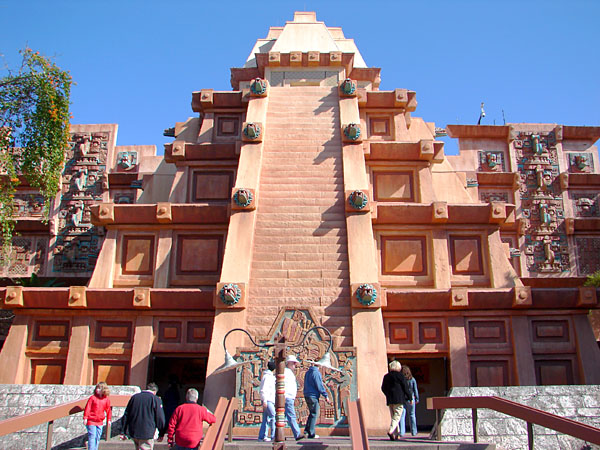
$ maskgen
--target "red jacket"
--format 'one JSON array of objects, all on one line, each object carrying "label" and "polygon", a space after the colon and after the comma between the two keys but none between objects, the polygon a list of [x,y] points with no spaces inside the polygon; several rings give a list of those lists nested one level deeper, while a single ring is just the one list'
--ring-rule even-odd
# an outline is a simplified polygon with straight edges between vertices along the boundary
[{"label": "red jacket", "polygon": [[103,425],[104,419],[106,414],[107,424],[111,419],[111,406],[109,397],[99,397],[94,394],[88,400],[84,410],[84,420],[86,425],[94,425],[99,426]]},{"label": "red jacket", "polygon": [[178,446],[185,447],[197,447],[203,435],[203,421],[211,424],[215,423],[216,419],[214,415],[208,411],[205,407],[201,406],[196,403],[186,403],[177,407],[171,417],[167,431],[169,443],[173,442],[173,435],[175,435],[175,442]]}]

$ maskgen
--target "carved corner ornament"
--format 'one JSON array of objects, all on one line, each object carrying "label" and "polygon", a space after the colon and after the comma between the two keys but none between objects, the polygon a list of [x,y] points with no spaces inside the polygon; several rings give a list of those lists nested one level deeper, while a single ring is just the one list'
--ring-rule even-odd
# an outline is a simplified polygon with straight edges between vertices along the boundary
[{"label": "carved corner ornament", "polygon": [[579,289],[579,295],[578,297],[577,306],[582,306],[586,307],[595,306],[597,303],[597,288],[594,286],[580,286]]},{"label": "carved corner ornament", "polygon": [[243,188],[234,188],[232,198],[232,208],[239,210],[252,210],[256,208],[255,192],[253,189]]},{"label": "carved corner ornament", "polygon": [[354,283],[352,286],[352,306],[358,308],[378,308],[382,306],[381,289],[380,285],[376,283]]},{"label": "carved corner ornament", "polygon": [[171,203],[167,202],[158,202],[156,208],[156,218],[159,223],[168,223],[172,222]]},{"label": "carved corner ornament", "polygon": [[448,206],[447,202],[432,202],[432,222],[440,223],[447,222],[449,217],[448,210]]},{"label": "carved corner ornament", "polygon": [[339,90],[340,96],[347,97],[352,97],[356,96],[357,90],[357,83],[356,81],[349,78],[346,78],[345,80],[341,82],[339,86]]},{"label": "carved corner ornament", "polygon": [[467,308],[469,305],[468,292],[468,288],[452,288],[450,292],[450,309]]},{"label": "carved corner ornament", "polygon": [[362,142],[361,134],[362,135],[360,124],[354,123],[350,123],[343,127],[343,137],[345,142]]},{"label": "carved corner ornament", "polygon": [[253,97],[263,97],[267,96],[268,92],[268,82],[264,79],[258,77],[251,81],[250,86],[250,95]]},{"label": "carved corner ornament", "polygon": [[241,309],[246,307],[245,283],[231,283],[218,282],[215,300],[215,308],[236,309]]},{"label": "carved corner ornament", "polygon": [[23,290],[22,286],[8,286],[6,290],[4,301],[5,306],[13,308],[16,307],[23,307],[24,305],[23,294]]},{"label": "carved corner ornament", "polygon": [[97,217],[92,217],[92,223],[96,224],[105,225],[103,224],[113,223],[115,219],[114,212],[114,203],[99,203],[96,207],[92,207],[92,215],[95,209],[97,210]]},{"label": "carved corner ornament", "polygon": [[243,127],[242,140],[246,142],[262,142],[262,132],[263,128],[261,123],[257,122],[246,122]]},{"label": "carved corner ornament", "polygon": [[368,197],[368,193],[362,190],[353,190],[346,193],[347,201],[347,205],[346,210],[352,212],[362,211],[361,212],[369,211],[368,204],[369,202]]}]

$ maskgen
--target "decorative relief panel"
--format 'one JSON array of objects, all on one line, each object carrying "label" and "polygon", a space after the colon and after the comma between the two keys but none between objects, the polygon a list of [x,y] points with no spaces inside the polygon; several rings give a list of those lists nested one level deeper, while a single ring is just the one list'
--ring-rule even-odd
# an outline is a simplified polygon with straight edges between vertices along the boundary
[{"label": "decorative relief panel", "polygon": [[592,274],[598,270],[600,270],[600,237],[576,237],[575,242],[578,261],[577,262],[578,269],[580,277]]},{"label": "decorative relief panel", "polygon": [[14,203],[13,216],[16,218],[30,217],[41,218],[44,203],[44,199],[42,195],[38,193],[20,193],[16,192],[14,199]]},{"label": "decorative relief panel", "polygon": [[548,273],[567,272],[570,268],[568,243],[564,221],[564,207],[562,199],[560,185],[558,181],[559,171],[558,157],[554,131],[544,135],[523,132],[518,134],[514,144],[520,178],[520,194],[523,220],[520,231],[525,235],[525,246],[526,264],[529,272]]},{"label": "decorative relief panel", "polygon": [[[325,387],[333,404],[326,403],[322,397],[320,403],[321,410],[318,425],[345,426],[347,413],[345,409],[346,399],[356,399],[356,357],[354,348],[337,348],[333,347],[331,353],[332,365],[343,370],[343,372],[321,370]],[[236,368],[236,393],[240,406],[237,417],[237,426],[259,426],[262,419],[262,405],[259,393],[260,377],[268,360],[273,358],[273,348],[237,349],[241,359],[252,362]],[[305,333],[314,326],[319,325],[308,310],[297,310],[289,309],[281,312],[270,334],[263,342],[274,342],[274,336],[280,333],[285,337],[288,345],[300,344]],[[292,349],[291,353],[296,354],[300,362],[296,375],[300,394],[303,390],[303,382],[305,373],[309,366],[306,359],[318,360],[326,352],[329,340],[317,332],[310,332],[304,346]],[[299,425],[305,424],[308,414],[306,404],[302,396],[297,396],[295,406]]]},{"label": "decorative relief panel", "polygon": [[567,153],[569,166],[569,172],[582,173],[594,172],[594,164],[592,155],[589,153]]},{"label": "decorative relief panel", "polygon": [[479,164],[478,171],[489,172],[489,171],[502,172],[506,171],[505,157],[503,152],[499,151],[479,151],[478,156]]},{"label": "decorative relief panel", "polygon": [[53,251],[53,271],[58,273],[84,275],[93,271],[104,237],[103,227],[97,227],[91,224],[89,206],[102,200],[102,195],[108,188],[106,168],[107,157],[110,135],[107,131],[98,133],[76,133],[71,135],[70,148],[67,152],[65,167],[62,178],[61,197],[58,228],[58,233]]},{"label": "decorative relief panel", "polygon": [[508,191],[487,191],[479,188],[479,198],[482,203],[499,202],[511,203],[510,199],[511,199],[510,195]]},{"label": "decorative relief panel", "polygon": [[600,210],[599,206],[600,202],[600,194],[596,192],[587,192],[583,193],[571,192],[569,194],[572,201],[573,209],[577,217],[596,217],[600,216]]},{"label": "decorative relief panel", "polygon": [[30,277],[32,273],[39,274],[45,271],[49,241],[49,238],[45,236],[18,236],[13,238],[12,243],[12,248],[7,266],[3,262],[0,266],[0,276],[20,278]]}]

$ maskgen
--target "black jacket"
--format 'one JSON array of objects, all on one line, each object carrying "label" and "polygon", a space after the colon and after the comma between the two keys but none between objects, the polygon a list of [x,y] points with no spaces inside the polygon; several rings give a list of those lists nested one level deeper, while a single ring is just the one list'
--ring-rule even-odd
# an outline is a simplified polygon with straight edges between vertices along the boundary
[{"label": "black jacket", "polygon": [[143,391],[132,396],[127,405],[123,418],[123,432],[132,438],[141,439],[150,439],[154,438],[156,429],[162,430],[165,426],[165,417],[162,402],[160,398],[149,391]]},{"label": "black jacket", "polygon": [[410,400],[409,389],[406,379],[399,371],[390,371],[384,376],[381,388],[386,397],[386,405],[398,404],[402,404]]}]

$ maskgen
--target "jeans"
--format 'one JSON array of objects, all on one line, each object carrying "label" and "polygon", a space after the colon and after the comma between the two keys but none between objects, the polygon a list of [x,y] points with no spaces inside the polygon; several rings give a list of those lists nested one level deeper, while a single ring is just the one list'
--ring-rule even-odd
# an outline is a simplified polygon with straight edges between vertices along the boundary
[{"label": "jeans", "polygon": [[315,437],[315,427],[319,416],[320,408],[319,399],[315,396],[305,396],[305,400],[309,411],[309,415],[306,422],[305,431],[309,437]]},{"label": "jeans", "polygon": [[102,425],[99,426],[95,425],[86,425],[88,436],[88,450],[97,450],[98,448],[103,429]]},{"label": "jeans", "polygon": [[291,398],[285,398],[285,416],[288,422],[288,423],[292,430],[293,436],[297,439],[300,435],[300,431],[299,427],[297,423],[296,414],[294,404],[295,399]]},{"label": "jeans", "polygon": [[275,407],[273,402],[267,402],[263,410],[263,417],[262,422],[259,433],[258,439],[263,440],[267,433],[267,428],[271,427],[270,428],[270,432],[267,437],[274,439],[275,435]]},{"label": "jeans", "polygon": [[417,435],[416,414],[415,412],[416,406],[415,400],[404,404],[404,408],[400,424],[400,434],[404,436],[405,430],[405,418],[408,413],[411,433],[413,436]]}]

